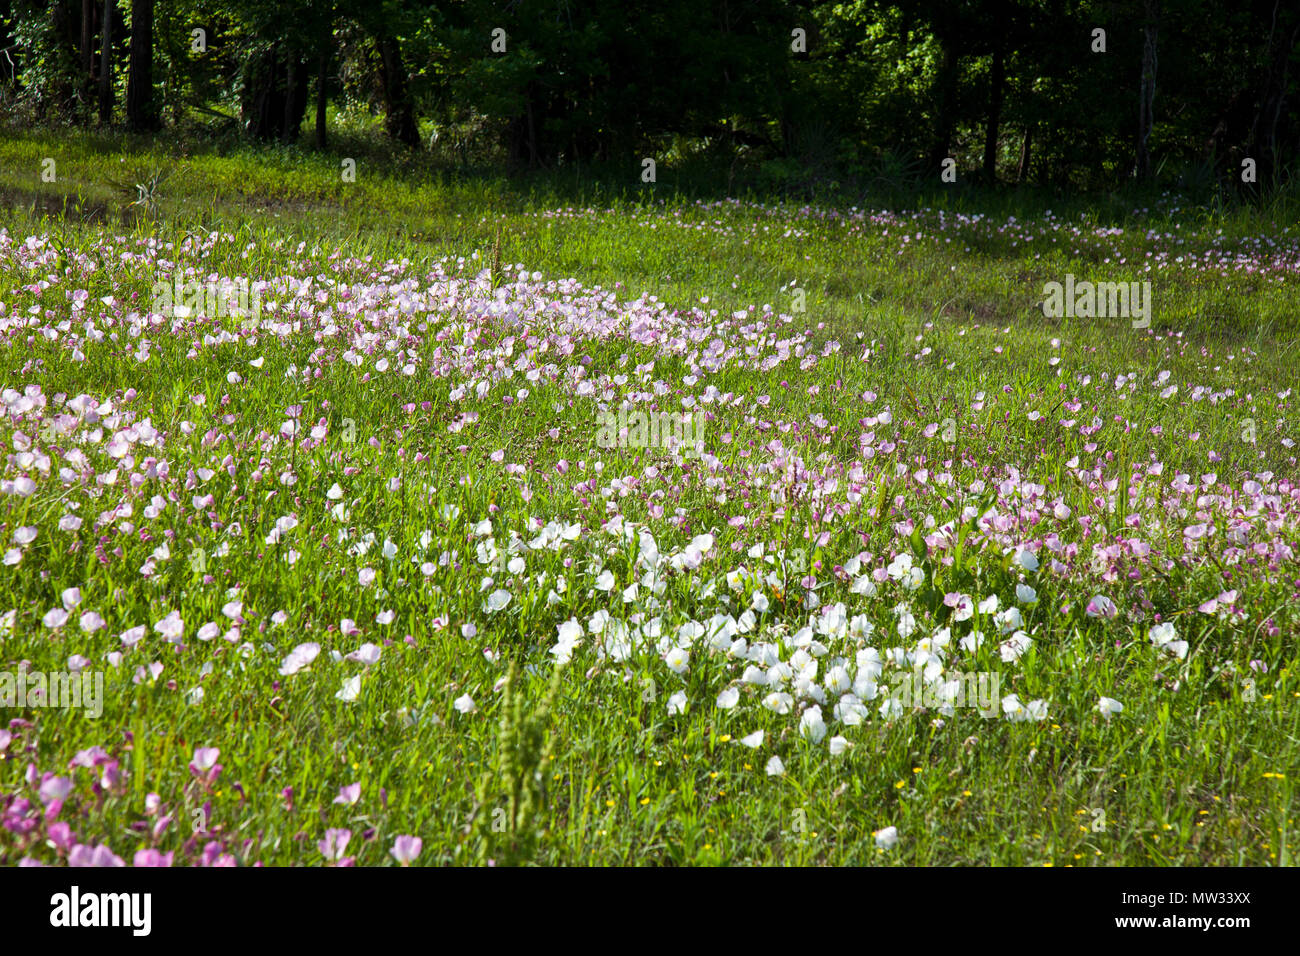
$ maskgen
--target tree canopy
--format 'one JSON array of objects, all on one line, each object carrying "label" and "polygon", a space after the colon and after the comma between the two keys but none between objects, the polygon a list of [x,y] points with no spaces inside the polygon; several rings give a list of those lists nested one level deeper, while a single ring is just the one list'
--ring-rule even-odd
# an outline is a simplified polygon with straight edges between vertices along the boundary
[{"label": "tree canopy", "polygon": [[279,143],[299,140],[312,110],[317,146],[326,146],[329,109],[381,119],[383,132],[407,149],[453,144],[461,156],[513,167],[543,167],[701,154],[789,179],[932,174],[949,158],[964,177],[986,182],[1038,182],[1096,188],[1167,175],[1222,181],[1284,182],[1300,141],[1296,101],[1300,72],[1300,5],[1282,0],[1000,0],[509,0],[364,0],[0,0],[0,108],[15,123],[119,124],[143,132],[203,118],[236,120],[245,135]]}]

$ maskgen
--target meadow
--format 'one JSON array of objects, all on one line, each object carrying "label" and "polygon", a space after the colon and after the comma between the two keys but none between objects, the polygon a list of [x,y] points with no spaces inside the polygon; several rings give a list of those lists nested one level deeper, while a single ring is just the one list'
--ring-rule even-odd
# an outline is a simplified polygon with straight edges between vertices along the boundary
[{"label": "meadow", "polygon": [[[287,149],[177,150],[128,139],[23,133],[0,143],[0,440],[0,673],[103,675],[98,709],[0,701],[0,863],[27,865],[855,864],[860,865],[1286,865],[1295,863],[1300,513],[1294,413],[1300,240],[1291,206],[1224,208],[1171,193],[1085,199],[936,190],[851,204],[699,196],[667,167],[653,186],[628,169],[626,186],[466,177],[362,155],[354,183],[340,178],[340,156]],[[1152,283],[1149,327],[1118,317],[1045,316],[1044,286],[1067,280]],[[210,290],[200,302],[159,305],[158,286]],[[239,287],[251,293],[254,315],[218,307]]]}]

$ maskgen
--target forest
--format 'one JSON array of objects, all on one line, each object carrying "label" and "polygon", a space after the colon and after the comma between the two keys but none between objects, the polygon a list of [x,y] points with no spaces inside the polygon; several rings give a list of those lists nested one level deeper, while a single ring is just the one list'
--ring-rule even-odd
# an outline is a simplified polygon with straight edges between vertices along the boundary
[{"label": "forest", "polygon": [[19,124],[119,128],[143,132],[203,125],[273,142],[327,147],[331,120],[379,125],[390,140],[462,168],[621,168],[648,156],[679,167],[723,172],[728,184],[813,194],[830,186],[868,187],[935,177],[945,162],[962,182],[1037,184],[1104,191],[1130,180],[1252,192],[1286,184],[1300,139],[1297,106],[1300,5],[1279,0],[923,0],[834,2],[758,0],[516,0],[509,2],[171,0],[0,0],[0,114]]}]

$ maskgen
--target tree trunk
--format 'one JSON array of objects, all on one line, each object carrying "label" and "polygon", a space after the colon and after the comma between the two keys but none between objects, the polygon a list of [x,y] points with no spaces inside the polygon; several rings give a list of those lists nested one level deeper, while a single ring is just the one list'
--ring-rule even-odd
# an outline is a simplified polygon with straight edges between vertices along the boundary
[{"label": "tree trunk", "polygon": [[264,141],[294,142],[305,114],[309,95],[307,65],[295,54],[287,54],[284,48],[278,45],[254,53],[245,67],[240,111],[246,130],[253,136]]},{"label": "tree trunk", "polygon": [[152,69],[154,8],[154,0],[132,0],[132,15],[129,72],[126,109],[129,129],[138,132],[156,130],[160,124],[154,98]]},{"label": "tree trunk", "polygon": [[529,159],[530,166],[536,166],[538,163],[538,145],[536,135],[536,129],[532,99],[530,95],[527,105],[527,128]]},{"label": "tree trunk", "polygon": [[1017,174],[1017,183],[1024,183],[1028,177],[1030,169],[1033,132],[1033,124],[1027,124],[1024,129],[1022,144]]},{"label": "tree trunk", "polygon": [[92,83],[94,52],[94,0],[83,0],[82,7],[81,39],[80,44],[81,64],[88,88]]},{"label": "tree trunk", "polygon": [[1152,175],[1149,139],[1153,125],[1153,105],[1156,85],[1159,0],[1144,0],[1145,16],[1143,28],[1144,42],[1140,96],[1138,133],[1134,173],[1140,181],[1149,181]]},{"label": "tree trunk", "polygon": [[287,145],[296,141],[298,133],[298,125],[301,121],[302,115],[299,111],[295,116],[294,105],[294,96],[295,82],[298,76],[296,68],[297,56],[291,49],[287,55],[285,93],[280,138],[283,144]]},{"label": "tree trunk", "polygon": [[102,23],[102,42],[101,46],[98,103],[99,120],[102,126],[112,122],[113,96],[111,62],[112,20],[113,0],[104,0]]},{"label": "tree trunk", "polygon": [[381,64],[381,76],[386,106],[385,129],[391,138],[408,146],[415,147],[419,145],[418,132],[414,118],[413,105],[410,98],[400,46],[396,40],[390,37],[386,37],[378,42]]},{"label": "tree trunk", "polygon": [[991,184],[996,182],[996,166],[998,139],[1005,73],[1004,55],[1001,43],[994,50],[991,72],[989,110],[983,159],[983,176],[986,182]]},{"label": "tree trunk", "polygon": [[1258,181],[1265,182],[1273,180],[1278,172],[1278,131],[1290,84],[1288,80],[1289,62],[1300,38],[1300,23],[1289,36],[1278,35],[1277,24],[1278,6],[1275,2],[1273,13],[1273,25],[1268,42],[1268,68],[1259,99],[1259,106],[1252,123],[1247,154],[1256,160]]},{"label": "tree trunk", "polygon": [[958,78],[958,54],[950,37],[943,33],[936,35],[942,50],[936,81],[937,85],[936,95],[938,101],[935,136],[931,146],[928,164],[930,171],[935,171],[949,155],[954,125],[956,89]]},{"label": "tree trunk", "polygon": [[327,148],[327,85],[329,56],[327,44],[323,44],[318,60],[316,100],[315,135],[316,148],[323,150]]}]

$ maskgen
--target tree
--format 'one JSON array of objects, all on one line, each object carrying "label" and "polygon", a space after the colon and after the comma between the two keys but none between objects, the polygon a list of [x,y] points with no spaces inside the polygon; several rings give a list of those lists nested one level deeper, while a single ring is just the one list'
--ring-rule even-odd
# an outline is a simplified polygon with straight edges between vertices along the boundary
[{"label": "tree", "polygon": [[1140,181],[1151,180],[1152,170],[1149,142],[1154,122],[1154,102],[1156,85],[1159,18],[1158,0],[1145,0],[1144,5],[1142,69],[1135,169],[1135,174]]},{"label": "tree", "polygon": [[1270,31],[1264,55],[1266,64],[1257,107],[1252,125],[1248,150],[1257,161],[1260,174],[1266,180],[1274,179],[1280,171],[1280,158],[1279,137],[1286,124],[1285,105],[1293,84],[1289,76],[1290,63],[1300,48],[1300,16],[1292,5],[1282,10],[1281,0],[1275,0],[1271,14]]},{"label": "tree", "polygon": [[154,0],[132,0],[131,15],[130,54],[126,109],[128,128],[137,132],[156,130],[160,126],[153,85],[153,48]]},{"label": "tree", "polygon": [[112,77],[112,53],[111,49],[114,5],[113,0],[103,0],[102,33],[98,101],[99,120],[102,126],[111,124],[114,99]]}]

